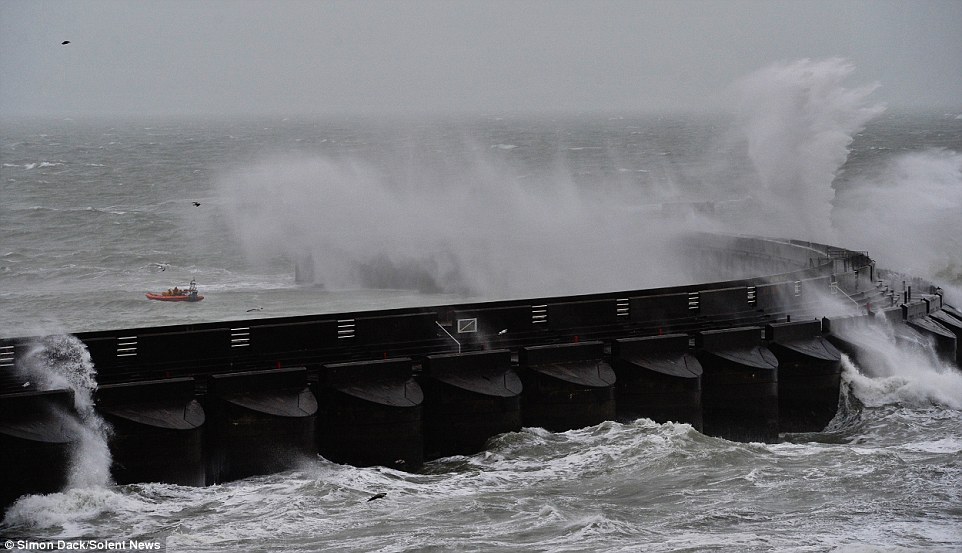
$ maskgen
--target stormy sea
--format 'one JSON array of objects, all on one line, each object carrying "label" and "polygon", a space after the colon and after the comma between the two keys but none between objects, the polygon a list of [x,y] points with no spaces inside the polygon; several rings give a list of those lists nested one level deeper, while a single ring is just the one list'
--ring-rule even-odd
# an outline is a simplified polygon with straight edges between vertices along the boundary
[{"label": "stormy sea", "polygon": [[[883,267],[930,278],[944,286],[947,304],[962,306],[962,113],[895,111],[873,101],[873,87],[852,84],[851,67],[833,60],[787,64],[759,72],[733,87],[731,112],[674,114],[602,113],[521,115],[147,119],[20,119],[0,121],[0,337],[63,335],[41,370],[67,376],[79,399],[90,398],[97,371],[70,332],[638,289],[728,278],[677,254],[670,246],[672,233],[695,229],[805,239],[866,251]],[[433,460],[417,473],[340,465],[319,457],[301,459],[294,470],[201,488],[152,483],[118,486],[110,481],[107,430],[93,415],[64,491],[19,498],[0,521],[0,539],[159,539],[169,551],[962,551],[962,373],[925,350],[907,351],[885,345],[886,366],[861,366],[846,357],[838,414],[822,432],[783,435],[778,444],[738,443],[704,435],[683,424],[626,419],[556,434],[535,427],[493,437],[478,454]],[[193,281],[206,298],[200,303],[151,302],[144,295]]]}]

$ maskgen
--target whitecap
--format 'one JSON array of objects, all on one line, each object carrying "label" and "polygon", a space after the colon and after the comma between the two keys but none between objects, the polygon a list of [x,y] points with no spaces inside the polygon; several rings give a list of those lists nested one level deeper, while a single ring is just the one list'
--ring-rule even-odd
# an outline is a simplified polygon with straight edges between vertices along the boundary
[{"label": "whitecap", "polygon": [[901,449],[917,452],[947,454],[956,454],[962,451],[962,442],[957,438],[952,437],[942,438],[943,439],[925,441],[903,445]]},{"label": "whitecap", "polygon": [[72,538],[84,535],[100,521],[105,514],[118,513],[139,512],[143,508],[136,500],[105,487],[73,488],[63,492],[41,495],[29,495],[21,497],[7,509],[3,522],[5,526],[27,531],[31,535],[49,538]]}]

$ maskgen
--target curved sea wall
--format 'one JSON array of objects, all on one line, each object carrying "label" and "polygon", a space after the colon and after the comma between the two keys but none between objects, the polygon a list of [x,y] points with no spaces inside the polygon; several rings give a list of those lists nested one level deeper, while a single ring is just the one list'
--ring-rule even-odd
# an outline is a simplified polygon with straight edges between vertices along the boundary
[{"label": "curved sea wall", "polygon": [[[318,454],[339,462],[416,470],[428,458],[479,451],[491,436],[533,425],[561,431],[609,420],[641,417],[687,422],[706,433],[736,440],[777,441],[780,432],[819,431],[835,416],[841,380],[841,353],[872,355],[857,337],[862,325],[893,324],[895,340],[937,348],[946,359],[957,360],[962,314],[942,303],[941,291],[921,282],[887,283],[868,254],[811,242],[702,234],[678,244],[679,255],[735,279],[654,289],[227,322],[109,330],[76,334],[97,372],[99,388],[93,398],[96,410],[111,427],[109,442],[114,482],[160,481],[190,485],[210,484],[290,468],[301,458]],[[4,507],[22,494],[51,492],[63,486],[70,449],[80,438],[72,429],[78,416],[71,389],[30,381],[23,368],[42,337],[0,338],[0,446],[17,471],[6,471],[0,484],[0,502]]]}]

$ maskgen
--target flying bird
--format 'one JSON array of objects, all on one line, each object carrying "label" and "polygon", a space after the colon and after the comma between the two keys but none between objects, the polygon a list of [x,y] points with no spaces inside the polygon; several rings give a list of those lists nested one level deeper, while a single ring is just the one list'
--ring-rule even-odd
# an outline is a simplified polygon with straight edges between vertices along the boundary
[{"label": "flying bird", "polygon": [[368,502],[384,498],[386,495],[386,493],[378,493],[366,500],[368,501]]},{"label": "flying bird", "polygon": [[194,201],[192,203],[194,207],[198,207],[202,204],[200,202]]},{"label": "flying bird", "polygon": [[72,43],[68,40],[64,40],[66,41],[61,42],[61,45],[66,45]]}]

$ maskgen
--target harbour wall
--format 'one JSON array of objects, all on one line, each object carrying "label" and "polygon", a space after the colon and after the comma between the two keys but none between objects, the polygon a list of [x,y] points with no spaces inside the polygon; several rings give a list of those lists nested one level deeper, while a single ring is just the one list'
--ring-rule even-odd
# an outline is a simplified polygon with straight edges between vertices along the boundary
[{"label": "harbour wall", "polygon": [[[77,333],[98,372],[97,410],[112,427],[113,478],[118,483],[150,481],[203,485],[282,470],[318,453],[335,462],[416,470],[426,459],[480,451],[489,437],[530,425],[561,430],[638,417],[685,422],[709,434],[737,440],[776,441],[780,432],[818,431],[835,415],[841,378],[840,351],[858,352],[837,330],[877,320],[875,312],[918,339],[931,340],[946,358],[956,359],[960,321],[933,291],[916,282],[916,298],[879,279],[874,262],[864,253],[807,242],[738,236],[701,235],[688,246],[701,263],[752,269],[758,276],[693,285],[607,293]],[[63,468],[76,439],[62,422],[75,418],[70,390],[39,390],[24,381],[20,364],[43,337],[0,338],[0,445],[24,477],[5,475],[0,483],[0,503],[5,505],[23,493],[45,493],[63,486]],[[819,320],[827,297],[848,308],[843,316]]]}]

